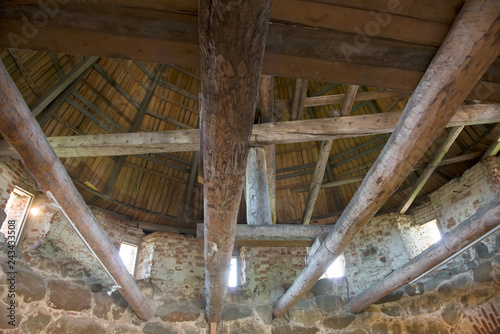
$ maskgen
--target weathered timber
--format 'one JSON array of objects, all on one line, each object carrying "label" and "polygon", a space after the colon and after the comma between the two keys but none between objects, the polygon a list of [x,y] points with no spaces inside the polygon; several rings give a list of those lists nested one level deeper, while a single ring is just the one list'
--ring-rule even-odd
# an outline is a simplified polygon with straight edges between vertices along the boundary
[{"label": "weathered timber", "polygon": [[500,198],[497,197],[481,209],[465,220],[452,230],[444,235],[442,239],[405,264],[365,290],[358,294],[347,303],[346,307],[349,312],[354,313],[359,313],[378,300],[395,290],[405,285],[429,270],[440,264],[448,258],[483,236],[498,225],[500,222]]},{"label": "weathered timber", "polygon": [[[313,179],[311,183],[303,217],[303,224],[308,226],[321,187],[326,169],[327,169],[331,150],[333,144],[333,140],[325,140],[322,145],[318,156],[318,160],[315,167]],[[341,116],[348,116],[351,112],[355,97],[357,92],[358,86],[354,85],[348,85],[341,107]],[[329,178],[329,182],[334,182],[333,173]],[[338,210],[342,209],[339,205],[339,200],[336,201]]]},{"label": "weathered timber", "polygon": [[500,126],[498,123],[497,126],[495,128],[497,132],[496,137],[494,140],[487,149],[481,158],[481,160],[483,160],[491,156],[495,156],[500,150]]},{"label": "weathered timber", "polygon": [[21,157],[26,168],[34,177],[44,192],[50,191],[70,218],[96,255],[121,287],[120,291],[130,306],[142,320],[148,320],[153,318],[153,312],[120,258],[116,249],[109,237],[97,221],[74,186],[68,174],[47,140],[31,111],[26,104],[2,62],[0,62],[0,110],[1,116],[0,131],[4,138],[14,147]]},{"label": "weathered timber", "polygon": [[464,127],[461,126],[459,127],[452,128],[446,139],[439,147],[437,151],[432,159],[428,164],[418,179],[415,183],[404,201],[399,208],[399,213],[405,214],[427,181],[431,176],[442,160]]},{"label": "weathered timber", "polygon": [[[240,246],[276,247],[310,247],[318,236],[324,234],[329,233],[333,229],[333,225],[296,225],[282,224],[253,226],[244,224],[237,224],[235,232],[235,245]],[[197,229],[197,239],[203,242],[204,234],[204,224],[198,224]]]},{"label": "weathered timber", "polygon": [[233,2],[225,0],[214,2],[203,0],[199,2],[198,19],[201,66],[201,77],[202,91],[200,104],[201,128],[201,139],[200,152],[203,163],[204,195],[205,261],[206,315],[208,322],[217,322],[221,320],[223,304],[227,289],[228,277],[226,273],[229,267],[233,248],[236,220],[243,189],[244,176],[253,123],[271,6],[271,1],[266,0]]},{"label": "weathered timber", "polygon": [[252,225],[260,225],[272,223],[272,219],[269,194],[269,190],[267,178],[266,152],[264,147],[253,147],[249,149],[245,178],[246,178],[245,198],[246,202],[247,224]]},{"label": "weathered timber", "polygon": [[[364,26],[373,19],[369,10],[363,10],[354,17],[349,16],[353,9],[348,6],[329,6],[325,16],[321,9],[326,4],[317,2],[307,2],[307,10],[297,14],[299,22],[310,21],[305,26],[291,22],[287,24],[271,25],[264,65],[264,73],[288,77],[299,77],[311,80],[328,81],[334,80],[369,86],[414,90],[437,49],[438,43],[449,31],[449,24],[441,24],[402,15],[392,16],[391,29],[384,29],[383,34],[396,34],[388,38],[370,35],[371,42],[359,52],[353,52],[348,60],[340,47],[344,42],[351,46],[358,33],[355,28]],[[0,31],[10,32],[0,35],[0,47],[50,51],[60,53],[94,55],[105,57],[150,61],[157,63],[199,66],[199,53],[196,12],[191,6],[185,6],[185,1],[169,1],[168,8],[162,7],[153,9],[140,2],[130,7],[108,1],[104,4],[100,2],[71,2],[59,7],[58,15],[54,16],[43,29],[37,29],[37,38],[23,39],[24,18],[30,19],[39,12],[40,8],[36,2],[3,1],[0,10]],[[401,42],[401,34],[414,38],[433,38],[431,45],[411,44],[406,37]],[[288,17],[276,10],[272,21],[281,22]],[[498,101],[499,95],[498,83],[494,83],[496,87],[490,97]],[[349,21],[347,27],[329,28],[344,21],[347,17]],[[311,12],[322,14],[312,19],[316,22],[311,26]],[[381,2],[378,10],[386,11],[386,7]],[[331,19],[331,12],[343,20]],[[287,0],[281,0],[281,6],[288,6]],[[415,7],[414,3],[408,3],[404,8]],[[97,37],[107,43],[96,43]],[[16,43],[12,36],[20,37]],[[449,11],[453,6],[445,5]]]},{"label": "weathered timber", "polygon": [[[261,76],[259,88],[259,104],[261,112],[262,122],[265,123],[273,123],[275,120],[275,107],[274,98],[273,79],[271,75]],[[266,153],[266,159],[269,195],[272,223],[276,224],[276,158],[275,145],[265,145]]]},{"label": "weathered timber", "polygon": [[73,69],[64,77],[53,87],[36,101],[31,107],[32,113],[36,117],[69,86],[92,66],[97,62],[98,58],[96,57],[87,57],[79,64]]},{"label": "weathered timber", "polygon": [[305,79],[296,79],[293,92],[290,109],[289,120],[301,120],[303,116],[304,104],[307,92],[308,86],[309,81]]},{"label": "weathered timber", "polygon": [[469,94],[473,87],[499,54],[500,48],[500,21],[498,17],[500,10],[500,2],[493,0],[472,0],[466,2],[442,45],[430,65],[420,83],[408,102],[395,130],[385,147],[330,233],[305,269],[301,273],[290,288],[276,303],[274,313],[276,317],[281,316],[310,289],[319,278],[404,180],[422,155],[450,121],[460,105]]},{"label": "weathered timber", "polygon": [[[73,157],[134,155],[150,153],[161,153],[195,151],[199,150],[200,140],[200,131],[195,129],[161,132],[144,132],[125,134],[108,134],[52,137],[47,138],[60,158]],[[253,127],[250,145],[259,146],[270,144],[290,143],[354,137],[390,133],[394,130],[401,112],[386,113],[308,120],[289,122],[280,122],[272,124],[260,124]],[[446,127],[450,127],[494,123],[500,122],[500,105],[494,104],[462,105]]]},{"label": "weathered timber", "polygon": [[197,170],[199,162],[199,152],[197,151],[193,153],[193,158],[191,166],[190,173],[187,186],[186,187],[184,206],[183,212],[182,213],[182,217],[184,218],[188,218],[191,213],[191,208],[192,196],[196,179],[197,174]]}]

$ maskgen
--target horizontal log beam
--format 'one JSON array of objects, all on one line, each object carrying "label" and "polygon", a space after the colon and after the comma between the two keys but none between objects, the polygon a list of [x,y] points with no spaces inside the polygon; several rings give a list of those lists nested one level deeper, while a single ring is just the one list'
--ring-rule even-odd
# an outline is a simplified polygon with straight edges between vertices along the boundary
[{"label": "horizontal log beam", "polygon": [[[163,153],[193,151],[199,150],[200,138],[198,129],[159,132],[145,132],[126,134],[108,134],[60,137],[49,137],[49,141],[57,154],[60,158],[79,157],[134,155],[152,153]],[[258,146],[273,144],[291,143],[355,137],[389,133],[394,130],[402,112],[392,112],[388,113],[374,114],[296,121],[260,124],[254,125],[249,145]],[[494,123],[500,122],[500,104],[463,105],[446,127],[450,127]],[[8,145],[0,144],[0,157],[15,155]]]},{"label": "horizontal log beam", "polygon": [[441,240],[430,247],[414,258],[350,300],[346,306],[347,310],[352,313],[359,313],[378,300],[395,290],[407,284],[424,273],[440,264],[448,258],[484,235],[500,224],[500,198],[496,198],[474,214],[461,223],[455,228],[443,236]]},{"label": "horizontal log beam", "polygon": [[[291,8],[290,0],[275,1],[272,21],[285,23],[269,25],[269,35],[263,67],[263,73],[288,77],[298,77],[311,80],[343,82],[367,86],[397,89],[414,90],[444,37],[449,29],[449,25],[398,15],[392,16],[391,29],[381,29],[383,35],[371,36],[369,45],[358,50],[353,43],[359,34],[356,28],[363,27],[374,19],[369,10],[356,9],[313,2],[294,1],[294,9],[306,5],[308,10],[298,10],[293,17],[278,8]],[[0,35],[0,47],[39,50],[60,53],[89,55],[170,64],[200,66],[196,6],[186,6],[183,1],[171,1],[165,6],[149,6],[143,2],[126,5],[122,3],[72,1],[60,6],[57,15],[51,17],[42,29],[36,29],[31,20],[42,10],[36,1],[3,1],[0,7],[0,31],[9,32]],[[478,88],[479,96],[486,96],[497,102],[500,97],[499,83],[484,82]],[[36,38],[24,38],[23,31],[27,19],[35,31]],[[347,44],[357,49],[347,58],[341,46]],[[433,40],[427,45],[420,40],[424,36]],[[351,19],[348,15],[355,15],[356,20]],[[107,43],[95,43],[102,40]]]},{"label": "horizontal log beam", "polygon": [[[235,240],[235,245],[240,246],[269,247],[310,247],[318,236],[328,233],[332,230],[333,225],[297,225],[283,224],[271,225],[269,221],[269,225],[252,225],[240,224],[236,225]],[[200,242],[204,239],[204,224],[198,224],[197,229],[197,237]]]}]

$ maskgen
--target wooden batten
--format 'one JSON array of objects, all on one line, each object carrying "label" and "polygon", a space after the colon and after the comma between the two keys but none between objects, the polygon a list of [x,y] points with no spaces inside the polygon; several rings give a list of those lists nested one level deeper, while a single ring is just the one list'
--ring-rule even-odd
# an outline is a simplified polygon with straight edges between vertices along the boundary
[{"label": "wooden batten", "polygon": [[281,316],[310,289],[325,271],[331,260],[338,256],[404,180],[423,154],[450,121],[455,113],[484,73],[497,57],[500,51],[499,37],[500,33],[500,22],[497,17],[500,12],[500,2],[493,0],[471,0],[466,2],[447,36],[405,108],[391,137],[343,213],[326,239],[287,292],[277,301],[274,312],[275,317]]}]

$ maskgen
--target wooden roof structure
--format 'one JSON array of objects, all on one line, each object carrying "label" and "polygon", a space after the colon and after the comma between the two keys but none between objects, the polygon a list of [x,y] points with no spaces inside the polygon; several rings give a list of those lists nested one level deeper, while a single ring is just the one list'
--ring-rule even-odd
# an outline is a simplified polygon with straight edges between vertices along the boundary
[{"label": "wooden roof structure", "polygon": [[[204,10],[199,13],[197,1],[95,1],[69,1],[47,9],[35,1],[7,0],[0,5],[0,58],[86,203],[149,224],[149,228],[194,233],[197,224],[207,220],[203,202],[205,177],[200,170],[209,168],[200,148],[200,106],[202,87],[209,87],[203,63],[207,47],[199,23],[204,21]],[[242,110],[253,105],[237,106],[232,126],[252,118],[254,124],[249,146],[275,144],[276,224],[302,224],[307,210],[311,224],[330,225],[337,221],[386,145],[402,111],[446,38],[464,5],[464,0],[437,2],[430,0],[419,1],[275,0],[269,12],[264,34],[265,52],[262,59],[262,79],[259,103],[246,114]],[[497,154],[500,134],[500,60],[496,46],[495,54],[477,83],[467,91],[465,100],[449,127],[438,133],[408,175],[377,212],[405,212],[428,194],[462,173],[486,155]],[[5,141],[0,146],[0,160],[8,161],[19,157]],[[245,196],[237,204],[237,223],[246,223]],[[265,88],[272,92],[265,103],[262,98]],[[315,186],[317,199],[308,194]]]}]

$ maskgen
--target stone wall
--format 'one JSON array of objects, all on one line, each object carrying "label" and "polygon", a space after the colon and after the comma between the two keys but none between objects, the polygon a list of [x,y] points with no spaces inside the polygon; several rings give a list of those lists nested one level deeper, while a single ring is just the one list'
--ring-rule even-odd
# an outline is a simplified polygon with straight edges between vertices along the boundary
[{"label": "stone wall", "polygon": [[0,163],[0,208],[5,209],[6,205],[11,193],[16,185],[22,172],[22,165],[18,162],[13,162],[9,163]]}]

